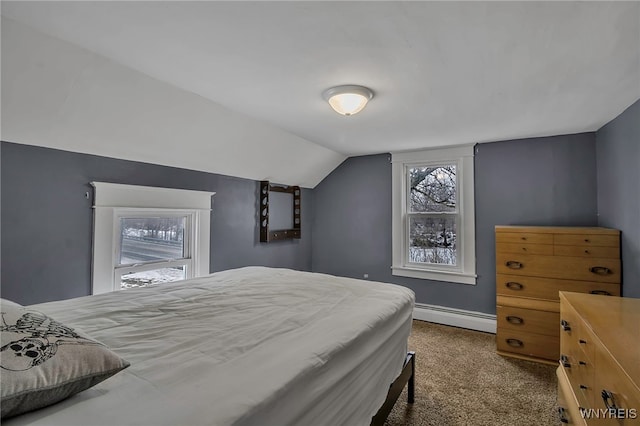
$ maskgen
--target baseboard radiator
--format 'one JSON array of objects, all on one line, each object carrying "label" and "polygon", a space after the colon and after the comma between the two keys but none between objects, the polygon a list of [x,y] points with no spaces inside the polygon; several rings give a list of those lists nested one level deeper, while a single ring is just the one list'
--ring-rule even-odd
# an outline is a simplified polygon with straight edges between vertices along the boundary
[{"label": "baseboard radiator", "polygon": [[496,334],[496,315],[489,314],[446,307],[441,306],[416,303],[414,309],[414,319],[452,326]]}]

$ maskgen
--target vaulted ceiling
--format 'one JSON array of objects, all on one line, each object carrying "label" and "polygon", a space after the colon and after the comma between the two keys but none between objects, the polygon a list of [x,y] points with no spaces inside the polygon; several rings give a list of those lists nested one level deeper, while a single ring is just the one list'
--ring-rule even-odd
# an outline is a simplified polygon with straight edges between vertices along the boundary
[{"label": "vaulted ceiling", "polygon": [[[346,156],[598,130],[640,97],[640,2],[411,2],[321,1],[277,2],[264,1],[138,2],[2,2],[2,15],[39,32],[77,46],[211,102],[231,112],[291,135],[293,143],[312,144],[330,159],[307,184],[311,187]],[[339,84],[358,84],[370,87],[376,94],[364,111],[348,118],[334,113],[320,95],[324,89]],[[251,144],[265,144],[265,140],[253,140]]]}]

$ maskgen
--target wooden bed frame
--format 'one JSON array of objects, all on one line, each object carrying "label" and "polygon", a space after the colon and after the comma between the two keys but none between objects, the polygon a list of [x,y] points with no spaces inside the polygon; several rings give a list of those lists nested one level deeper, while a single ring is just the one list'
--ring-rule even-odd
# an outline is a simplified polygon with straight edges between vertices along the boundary
[{"label": "wooden bed frame", "polygon": [[410,404],[414,403],[415,383],[415,352],[411,351],[408,352],[401,372],[397,379],[391,384],[385,401],[374,417],[372,419],[371,426],[382,426],[385,422],[399,396],[404,388],[405,384],[407,385],[407,402]]}]

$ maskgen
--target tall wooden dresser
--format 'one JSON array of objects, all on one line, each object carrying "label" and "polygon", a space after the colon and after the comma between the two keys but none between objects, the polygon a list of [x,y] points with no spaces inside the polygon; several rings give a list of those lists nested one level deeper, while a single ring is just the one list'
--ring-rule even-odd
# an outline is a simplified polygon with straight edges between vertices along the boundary
[{"label": "tall wooden dresser", "polygon": [[563,291],[560,295],[561,314],[561,350],[560,365],[557,370],[558,382],[558,403],[560,418],[563,423],[579,425],[607,425],[624,426],[640,424],[640,299],[597,296]]},{"label": "tall wooden dresser", "polygon": [[496,240],[497,350],[499,354],[557,365],[560,353],[560,337],[559,324],[560,318],[559,291],[565,291],[620,296],[621,265],[620,260],[620,231],[612,229],[591,227],[544,227],[522,226],[496,226],[495,231]]}]

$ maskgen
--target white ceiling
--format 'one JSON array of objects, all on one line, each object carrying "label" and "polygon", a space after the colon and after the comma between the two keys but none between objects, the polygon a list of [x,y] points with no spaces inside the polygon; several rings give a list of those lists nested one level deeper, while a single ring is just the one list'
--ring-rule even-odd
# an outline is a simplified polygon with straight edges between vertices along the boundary
[{"label": "white ceiling", "polygon": [[[2,2],[2,14],[47,34],[78,45],[165,82],[208,99],[227,108],[278,127],[297,136],[347,156],[437,146],[593,131],[610,121],[640,97],[640,2],[325,2],[216,1],[130,2]],[[344,84],[358,84],[370,87],[376,96],[359,116],[343,117],[333,112],[320,96],[327,87]]]}]

